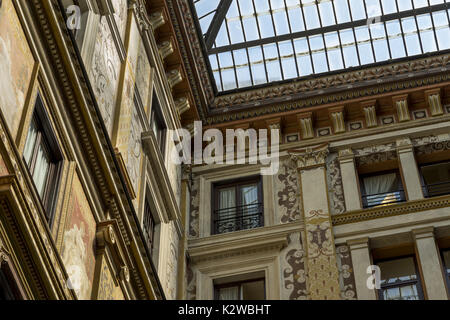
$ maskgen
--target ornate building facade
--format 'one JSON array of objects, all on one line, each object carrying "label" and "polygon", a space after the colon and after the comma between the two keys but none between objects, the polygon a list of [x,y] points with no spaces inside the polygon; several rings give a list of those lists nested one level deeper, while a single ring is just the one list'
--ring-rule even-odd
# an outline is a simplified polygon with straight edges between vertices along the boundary
[{"label": "ornate building facade", "polygon": [[[0,9],[0,299],[159,300],[163,299],[210,300],[242,300],[448,299],[450,295],[450,54],[449,1],[381,0],[47,0],[1,0]],[[269,130],[272,143],[274,131],[279,133],[277,160],[280,168],[273,174],[262,174],[265,164],[177,163],[172,155],[180,153],[173,134],[183,127],[207,146],[202,134],[211,129],[226,136],[227,130]],[[250,155],[251,139],[243,140],[244,155]],[[262,140],[255,146],[269,148]]]}]

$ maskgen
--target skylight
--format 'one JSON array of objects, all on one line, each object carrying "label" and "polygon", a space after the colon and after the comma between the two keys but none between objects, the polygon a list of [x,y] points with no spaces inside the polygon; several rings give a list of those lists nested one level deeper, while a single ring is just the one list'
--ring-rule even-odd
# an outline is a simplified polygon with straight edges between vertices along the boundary
[{"label": "skylight", "polygon": [[221,92],[261,85],[372,64],[450,49],[450,30],[449,26],[450,0],[192,0],[194,4],[209,61],[218,92]]}]

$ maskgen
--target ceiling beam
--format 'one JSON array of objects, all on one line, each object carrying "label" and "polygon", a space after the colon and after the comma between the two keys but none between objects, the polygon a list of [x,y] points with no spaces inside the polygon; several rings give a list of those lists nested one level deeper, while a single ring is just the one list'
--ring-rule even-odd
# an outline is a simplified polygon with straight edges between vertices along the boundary
[{"label": "ceiling beam", "polygon": [[205,39],[205,43],[207,50],[211,49],[214,43],[218,33],[232,3],[232,0],[221,0],[211,23],[206,34]]},{"label": "ceiling beam", "polygon": [[[224,46],[216,48],[212,48],[212,44],[208,47],[207,45],[208,54],[214,54],[257,46],[294,39],[333,32],[367,25],[367,19],[361,19],[361,20],[339,24],[332,25],[325,27],[276,36],[255,40]],[[448,2],[441,4],[415,9],[393,13],[380,16],[376,23],[385,22],[393,20],[397,20],[408,17],[413,17],[422,14],[430,13],[443,10],[447,10],[449,6]],[[217,34],[216,34],[213,40],[214,41]]]}]

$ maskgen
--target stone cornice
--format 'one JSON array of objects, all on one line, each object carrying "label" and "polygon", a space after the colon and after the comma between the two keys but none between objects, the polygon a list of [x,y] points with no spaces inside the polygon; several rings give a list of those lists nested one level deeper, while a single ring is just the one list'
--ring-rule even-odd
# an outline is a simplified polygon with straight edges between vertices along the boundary
[{"label": "stone cornice", "polygon": [[215,235],[209,237],[189,240],[188,245],[188,254],[192,261],[196,262],[219,259],[227,257],[240,255],[249,253],[270,250],[280,250],[288,245],[287,236],[292,233],[303,231],[303,225],[300,221],[287,224],[272,226],[237,232]]},{"label": "stone cornice", "polygon": [[424,199],[397,204],[355,211],[333,216],[332,219],[333,226],[341,225],[365,221],[388,217],[408,214],[433,209],[443,208],[450,206],[450,195],[439,197]]}]

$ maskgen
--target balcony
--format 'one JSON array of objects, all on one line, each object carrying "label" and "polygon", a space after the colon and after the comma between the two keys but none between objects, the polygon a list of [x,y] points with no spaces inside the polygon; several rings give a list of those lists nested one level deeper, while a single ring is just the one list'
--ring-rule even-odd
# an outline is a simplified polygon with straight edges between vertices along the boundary
[{"label": "balcony", "polygon": [[420,168],[424,196],[428,198],[446,195],[450,194],[450,162],[441,162],[439,163],[422,165]]},{"label": "balcony", "polygon": [[226,233],[252,229],[262,227],[264,226],[264,208],[261,202],[257,204],[253,204],[231,208],[227,208],[214,211],[213,228],[215,234],[222,234]]},{"label": "balcony", "polygon": [[402,202],[405,202],[406,200],[405,192],[402,190],[397,190],[399,191],[369,195],[365,195],[362,197],[363,203],[364,208],[370,208],[380,206],[389,205]]},{"label": "balcony", "polygon": [[450,181],[445,181],[443,182],[436,183],[430,184],[426,184],[423,186],[423,190],[425,197],[429,198],[434,197],[450,194]]}]

